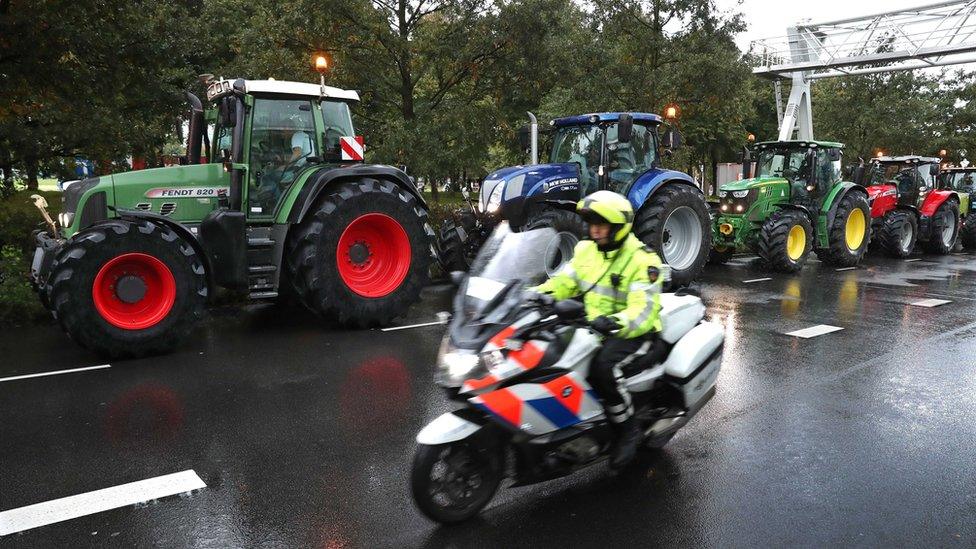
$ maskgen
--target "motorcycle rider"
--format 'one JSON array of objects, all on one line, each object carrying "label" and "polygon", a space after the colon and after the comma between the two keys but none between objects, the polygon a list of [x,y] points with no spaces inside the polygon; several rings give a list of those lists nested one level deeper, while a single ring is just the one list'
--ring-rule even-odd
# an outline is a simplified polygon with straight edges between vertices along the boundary
[{"label": "motorcycle rider", "polygon": [[632,232],[634,211],[628,199],[611,191],[603,190],[590,194],[577,204],[577,211],[588,224],[589,239],[577,243],[573,257],[553,277],[533,290],[559,300],[582,296],[587,317],[593,329],[605,336],[604,343],[590,367],[590,381],[602,399],[609,419],[614,428],[616,439],[610,461],[611,467],[620,468],[633,459],[641,437],[630,396],[625,385],[625,369],[649,351],[662,327],[659,315],[663,265],[658,255],[645,246]]}]

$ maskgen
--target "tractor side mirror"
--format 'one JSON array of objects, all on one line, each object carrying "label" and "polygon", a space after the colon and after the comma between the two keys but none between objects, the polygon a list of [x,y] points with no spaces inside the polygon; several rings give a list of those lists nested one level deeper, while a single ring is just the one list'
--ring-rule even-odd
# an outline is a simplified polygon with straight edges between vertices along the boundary
[{"label": "tractor side mirror", "polygon": [[742,167],[741,179],[750,179],[752,176],[752,163],[751,152],[748,147],[743,147],[743,150],[740,156]]},{"label": "tractor side mirror", "polygon": [[938,164],[931,164],[930,167],[930,175],[934,176],[938,176],[940,172],[940,165]]},{"label": "tractor side mirror", "polygon": [[628,143],[631,141],[633,133],[633,119],[632,115],[624,113],[619,116],[617,127],[617,143]]},{"label": "tractor side mirror", "polygon": [[666,131],[662,136],[661,143],[661,147],[666,150],[673,150],[679,148],[682,143],[682,136],[676,129],[672,128]]},{"label": "tractor side mirror", "polygon": [[518,130],[518,141],[520,150],[524,151],[528,150],[531,146],[531,131],[528,125],[522,125]]},{"label": "tractor side mirror", "polygon": [[220,103],[218,109],[218,117],[220,125],[227,128],[235,127],[236,121],[235,111],[236,111],[234,99],[233,97],[225,97]]},{"label": "tractor side mirror", "polygon": [[831,162],[839,161],[842,157],[842,151],[839,149],[828,149],[828,157]]}]

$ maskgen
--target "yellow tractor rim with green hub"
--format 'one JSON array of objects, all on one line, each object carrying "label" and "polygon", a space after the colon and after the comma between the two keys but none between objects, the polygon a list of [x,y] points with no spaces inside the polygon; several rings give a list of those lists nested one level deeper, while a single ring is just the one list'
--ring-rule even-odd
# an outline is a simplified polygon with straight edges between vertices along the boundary
[{"label": "yellow tractor rim with green hub", "polygon": [[797,224],[792,227],[788,235],[787,244],[787,252],[788,256],[791,260],[796,261],[800,259],[805,251],[806,243],[806,233],[804,229],[801,225]]},{"label": "yellow tractor rim with green hub", "polygon": [[848,249],[854,251],[859,250],[865,238],[866,230],[866,221],[864,213],[860,208],[855,208],[850,213],[847,219],[845,236]]}]

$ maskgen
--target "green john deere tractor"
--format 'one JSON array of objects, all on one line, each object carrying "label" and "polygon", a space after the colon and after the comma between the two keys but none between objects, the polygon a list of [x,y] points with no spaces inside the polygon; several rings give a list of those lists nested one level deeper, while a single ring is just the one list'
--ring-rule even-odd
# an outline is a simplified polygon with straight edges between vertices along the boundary
[{"label": "green john deere tractor", "polygon": [[289,295],[317,314],[354,327],[382,325],[402,313],[419,298],[434,251],[426,204],[408,174],[394,167],[362,163],[362,138],[355,136],[349,106],[359,100],[358,93],[322,85],[271,80],[209,79],[207,85],[208,109],[191,93],[188,153],[182,165],[95,177],[77,182],[65,188],[61,218],[36,234],[37,246],[31,276],[41,296],[70,337],[83,346],[110,356],[136,356],[167,351],[192,330],[215,286],[246,293],[253,300],[271,300]]},{"label": "green john deere tractor", "polygon": [[[863,256],[869,244],[870,212],[866,190],[862,186],[841,180],[842,144],[833,142],[805,141],[761,142],[747,153],[743,163],[744,180],[723,185],[719,192],[720,201],[713,222],[713,261],[724,262],[737,252],[756,252],[772,269],[784,272],[798,272],[813,249],[822,262],[841,267],[855,266]],[[750,177],[753,152],[755,156],[755,175]]]},{"label": "green john deere tractor", "polygon": [[960,239],[963,247],[970,252],[976,250],[976,215],[974,211],[973,199],[976,194],[976,166],[969,166],[965,167],[951,167],[944,170],[939,177],[939,189],[955,191],[960,199],[959,209],[962,225],[960,232]]}]

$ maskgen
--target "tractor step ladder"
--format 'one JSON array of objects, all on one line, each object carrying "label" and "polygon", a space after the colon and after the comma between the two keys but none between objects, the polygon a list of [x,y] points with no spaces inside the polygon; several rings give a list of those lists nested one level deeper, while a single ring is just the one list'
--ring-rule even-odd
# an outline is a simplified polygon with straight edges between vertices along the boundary
[{"label": "tractor step ladder", "polygon": [[247,234],[248,286],[249,298],[253,300],[272,299],[278,297],[278,285],[279,279],[278,266],[280,262],[281,246],[278,245],[278,238],[273,227],[263,226],[248,227]]}]

